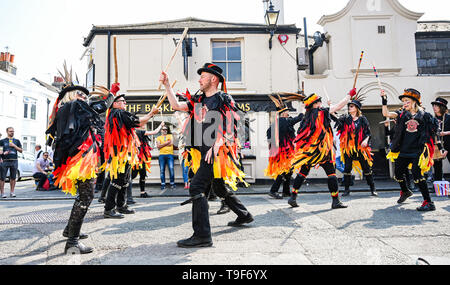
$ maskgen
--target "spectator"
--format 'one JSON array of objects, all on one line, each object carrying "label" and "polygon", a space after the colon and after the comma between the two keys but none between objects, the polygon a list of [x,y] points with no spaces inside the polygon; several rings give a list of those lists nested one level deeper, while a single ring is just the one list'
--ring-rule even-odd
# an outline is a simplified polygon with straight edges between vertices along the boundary
[{"label": "spectator", "polygon": [[164,190],[166,185],[165,180],[165,170],[167,164],[169,168],[171,189],[173,190],[177,187],[175,186],[174,167],[174,146],[173,148],[174,142],[173,137],[168,126],[164,126],[161,130],[162,135],[157,138],[156,141],[157,147],[160,151],[159,160],[160,167],[161,185],[161,190]]},{"label": "spectator", "polygon": [[23,153],[21,142],[17,139],[14,138],[14,128],[10,127],[6,129],[7,134],[7,138],[0,141],[0,147],[2,147],[3,155],[3,165],[2,170],[0,174],[0,191],[3,199],[7,197],[4,193],[4,189],[6,177],[8,170],[10,174],[10,197],[15,198],[16,196],[14,192],[16,183],[17,172],[18,168],[18,152]]},{"label": "spectator", "polygon": [[39,144],[35,146],[35,162],[42,156],[43,152],[41,145],[39,145]]},{"label": "spectator", "polygon": [[49,158],[49,156],[48,152],[44,152],[41,158],[37,159],[36,163],[35,164],[33,178],[39,180],[37,191],[45,191],[49,189],[44,189],[44,185],[48,179],[48,173],[52,170],[50,165],[51,161]]}]

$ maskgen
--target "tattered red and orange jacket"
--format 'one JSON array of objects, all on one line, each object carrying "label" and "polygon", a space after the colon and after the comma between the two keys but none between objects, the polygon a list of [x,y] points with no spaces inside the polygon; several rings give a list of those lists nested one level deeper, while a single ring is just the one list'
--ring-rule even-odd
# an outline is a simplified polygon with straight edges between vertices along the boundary
[{"label": "tattered red and orange jacket", "polygon": [[[366,117],[364,116],[359,117],[356,123],[353,119],[351,115],[343,115],[338,119],[337,124],[337,129],[339,136],[340,142],[341,158],[343,159],[343,163],[346,164],[345,157],[363,157],[368,163],[372,168],[373,162],[373,158],[370,145],[364,148],[361,146],[363,141],[367,139],[366,138],[371,136],[370,128],[369,123]],[[353,167],[358,173],[362,173],[362,169],[360,164],[358,160],[353,160]]]},{"label": "tattered red and orange jacket", "polygon": [[184,96],[186,98],[190,116],[183,126],[182,131],[186,139],[186,152],[184,156],[187,164],[195,174],[200,164],[200,160],[205,158],[201,156],[213,146],[207,146],[203,143],[200,145],[195,145],[194,140],[194,125],[202,124],[208,112],[213,111],[218,112],[219,116],[219,122],[215,122],[213,125],[215,129],[215,141],[214,145],[219,147],[219,151],[214,161],[214,177],[223,179],[233,190],[237,190],[237,185],[238,181],[245,183],[244,179],[245,175],[242,170],[238,155],[238,150],[239,144],[237,134],[238,121],[242,118],[238,115],[238,109],[232,97],[226,93],[222,92],[216,93],[218,103],[213,109],[209,110],[204,106],[203,101],[206,97],[204,94],[192,96],[188,90]]},{"label": "tattered red and orange jacket", "polygon": [[136,134],[135,128],[139,126],[139,118],[136,116],[126,111],[114,108],[107,111],[105,126],[104,150],[105,163],[102,167],[105,171],[109,172],[111,179],[116,179],[119,173],[124,173],[126,169],[126,165],[129,164],[131,168],[135,169],[141,167],[139,156],[140,141]]},{"label": "tattered red and orange jacket", "polygon": [[307,111],[304,118],[301,123],[297,136],[294,141],[295,147],[295,152],[291,161],[293,170],[298,171],[305,165],[311,167],[328,162],[335,163],[335,152],[333,146],[333,131],[331,125],[331,117],[328,109],[324,108],[315,108]]},{"label": "tattered red and orange jacket", "polygon": [[53,119],[53,123],[46,133],[51,136],[54,148],[54,157],[55,169],[53,173],[56,179],[54,184],[61,188],[66,194],[77,195],[76,182],[96,179],[100,155],[99,146],[102,140],[93,132],[101,121],[98,113],[89,105],[85,101],[76,100],[65,104],[55,112]]},{"label": "tattered red and orange jacket", "polygon": [[274,124],[267,130],[267,138],[269,142],[269,163],[264,175],[275,179],[282,174],[289,173],[291,170],[292,157],[295,149],[294,143],[295,135],[294,125],[301,121],[305,115],[301,114],[294,118],[281,118],[277,117]]}]

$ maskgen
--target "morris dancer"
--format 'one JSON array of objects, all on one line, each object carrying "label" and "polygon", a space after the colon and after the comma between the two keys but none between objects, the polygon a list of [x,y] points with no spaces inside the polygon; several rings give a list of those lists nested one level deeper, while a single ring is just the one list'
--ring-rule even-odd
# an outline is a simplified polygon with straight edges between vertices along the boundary
[{"label": "morris dancer", "polygon": [[139,152],[139,162],[141,167],[132,170],[131,182],[128,189],[128,199],[127,203],[129,204],[128,200],[129,201],[133,201],[132,198],[132,182],[137,176],[139,173],[140,198],[148,198],[150,197],[145,190],[146,175],[148,171],[150,174],[150,166],[151,156],[151,152],[152,148],[150,146],[150,141],[148,137],[149,136],[158,134],[163,126],[165,125],[163,121],[158,128],[153,131],[146,131],[141,129],[135,130],[140,143]]},{"label": "morris dancer", "polygon": [[[135,129],[144,125],[160,110],[154,107],[151,112],[141,118],[126,111],[126,104],[125,95],[122,94],[116,97],[106,116],[104,146],[105,163],[102,167],[108,174],[111,180],[106,199],[105,206],[104,217],[118,219],[124,218],[123,214],[135,214],[134,210],[129,209],[126,203],[126,192],[130,182],[131,169],[150,168],[150,157],[146,157],[141,163],[139,157],[139,151],[140,143],[136,133]],[[115,211],[116,206],[119,213]]]},{"label": "morris dancer", "polygon": [[[267,131],[267,138],[269,142],[269,164],[265,172],[265,176],[271,177],[275,180],[269,192],[269,196],[276,199],[281,199],[285,196],[290,197],[290,183],[292,174],[291,167],[291,160],[294,150],[294,146],[293,142],[296,136],[294,126],[302,120],[305,114],[300,113],[297,117],[293,118],[289,116],[289,111],[291,111],[284,103],[280,96],[276,97],[269,95],[270,99],[274,102],[277,109],[277,114],[274,122]],[[283,194],[282,196],[277,193],[281,185],[283,183]]]},{"label": "morris dancer", "polygon": [[432,104],[435,117],[438,120],[441,132],[439,133],[437,137],[439,141],[443,142],[444,152],[444,157],[439,155],[435,155],[434,160],[434,171],[435,169],[434,177],[434,181],[444,181],[443,168],[443,162],[446,156],[450,163],[450,157],[448,156],[448,152],[450,149],[450,116],[447,112],[449,111],[447,106],[448,102],[446,99],[440,97],[435,100]]},{"label": "morris dancer", "polygon": [[67,194],[69,193],[74,196],[78,194],[72,209],[68,223],[62,235],[68,238],[65,248],[65,254],[69,251],[73,253],[88,254],[94,250],[90,247],[85,246],[78,240],[88,238],[88,236],[80,233],[84,218],[94,197],[94,183],[100,155],[99,148],[101,142],[95,131],[101,129],[101,122],[99,114],[104,113],[115,98],[105,89],[106,100],[88,104],[87,100],[90,93],[86,88],[72,84],[72,75],[67,72],[66,64],[64,64],[66,85],[59,94],[58,98],[53,108],[48,130],[46,132],[50,137],[48,143],[49,147],[53,144],[55,169],[53,173],[56,179],[55,184]]},{"label": "morris dancer", "polygon": [[335,154],[333,146],[333,131],[331,125],[331,114],[332,114],[342,109],[356,93],[356,88],[351,90],[347,96],[336,105],[329,108],[322,108],[322,98],[316,94],[312,94],[303,100],[306,110],[305,118],[302,121],[299,129],[299,133],[294,141],[295,147],[295,151],[292,161],[292,169],[299,172],[295,180],[292,193],[288,202],[291,207],[298,207],[296,200],[299,190],[309,173],[311,168],[320,165],[325,171],[328,177],[328,187],[332,197],[332,209],[347,208],[339,199],[338,181],[336,176],[335,159]]},{"label": "morris dancer", "polygon": [[[387,105],[387,97],[383,90],[381,92],[383,108],[382,106],[383,117],[396,119],[396,124],[390,151],[386,157],[395,162],[395,180],[399,183],[401,190],[399,199],[397,203],[403,203],[413,194],[407,187],[405,177],[409,165],[412,164],[412,173],[414,178],[414,182],[421,191],[424,201],[422,205],[416,209],[419,211],[435,211],[435,206],[431,199],[424,173],[429,171],[433,165],[434,143],[434,138],[438,131],[438,122],[432,115],[424,111],[421,105],[421,96],[420,92],[414,89],[406,89],[399,98],[403,103],[403,109],[395,112],[389,112]],[[438,144],[439,150],[443,153],[442,145]]]},{"label": "morris dancer", "polygon": [[[179,103],[169,83],[168,75],[163,71],[160,80],[167,90],[170,103],[174,110],[189,112],[190,117],[183,129],[186,139],[186,146],[191,157],[191,170],[195,173],[192,179],[189,191],[191,199],[184,203],[192,202],[192,221],[194,232],[193,237],[177,242],[178,247],[207,247],[212,246],[211,229],[209,221],[208,204],[205,194],[210,188],[214,180],[214,189],[219,197],[224,198],[227,204],[239,217],[227,225],[232,226],[240,226],[253,221],[253,217],[235,195],[224,187],[225,182],[236,191],[238,180],[243,182],[244,173],[240,170],[237,153],[237,122],[240,118],[237,114],[237,107],[231,96],[226,93],[226,84],[222,69],[216,65],[207,63],[204,67],[198,70],[200,77],[199,83],[202,94],[193,96],[186,94],[188,101]],[[222,83],[223,92],[218,91],[218,83]]]},{"label": "morris dancer", "polygon": [[340,139],[340,147],[341,153],[345,167],[344,172],[344,181],[345,191],[342,196],[350,196],[350,186],[352,178],[352,168],[361,174],[362,171],[371,190],[372,196],[378,196],[375,188],[372,170],[373,163],[373,159],[369,142],[371,134],[369,123],[366,117],[362,115],[361,109],[364,98],[358,94],[348,105],[348,114],[340,117],[337,122],[336,125]]}]

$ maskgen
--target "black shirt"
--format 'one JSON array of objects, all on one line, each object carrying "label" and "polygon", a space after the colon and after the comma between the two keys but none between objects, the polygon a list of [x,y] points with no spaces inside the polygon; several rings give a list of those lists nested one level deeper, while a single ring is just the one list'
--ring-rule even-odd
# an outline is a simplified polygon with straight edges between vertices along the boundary
[{"label": "black shirt", "polygon": [[[14,138],[12,139],[6,138],[2,140],[0,140],[0,147],[3,147],[3,154],[2,156],[3,160],[17,160],[18,158],[17,150],[14,148],[9,146],[10,140],[14,143],[17,147],[22,148],[21,142],[18,140]],[[9,153],[5,155],[5,152],[9,152]]]},{"label": "black shirt", "polygon": [[187,142],[191,142],[191,145],[199,149],[203,153],[208,151],[214,144],[216,140],[222,118],[221,109],[223,106],[223,100],[222,96],[230,96],[224,93],[219,92],[210,97],[201,96],[193,108],[195,115],[192,121],[193,122],[192,131],[188,134],[192,137],[187,137]]}]

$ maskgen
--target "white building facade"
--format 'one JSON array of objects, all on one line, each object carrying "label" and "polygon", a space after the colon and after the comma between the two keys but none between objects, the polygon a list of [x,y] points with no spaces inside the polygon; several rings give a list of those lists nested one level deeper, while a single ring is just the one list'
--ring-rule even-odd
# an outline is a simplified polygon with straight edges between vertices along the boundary
[{"label": "white building facade", "polygon": [[[334,104],[345,96],[353,86],[356,71],[362,50],[364,55],[357,83],[357,87],[367,98],[363,105],[363,113],[368,117],[373,135],[372,141],[375,157],[374,174],[381,176],[389,175],[388,169],[392,167],[385,158],[386,139],[383,125],[378,124],[385,119],[381,116],[381,102],[379,85],[373,70],[374,64],[380,76],[381,85],[388,95],[388,103],[392,110],[397,109],[402,105],[398,97],[407,88],[413,88],[421,91],[423,104],[427,112],[432,112],[431,102],[438,97],[450,98],[450,74],[418,74],[418,54],[416,48],[416,35],[419,30],[418,21],[424,14],[411,11],[403,6],[396,0],[350,0],[346,6],[335,14],[323,16],[318,23],[323,27],[325,35],[328,41],[314,53],[314,60],[315,74],[311,75],[308,71],[300,71],[300,77],[305,83],[306,94],[315,92],[324,97],[326,90]],[[310,177],[323,177],[322,172],[313,172]]]},{"label": "white building facade", "polygon": [[34,148],[38,143],[44,147],[46,139],[45,133],[47,126],[48,111],[49,113],[58,95],[56,92],[44,87],[35,81],[29,80],[23,80],[12,74],[0,70],[0,131],[2,138],[6,138],[6,128],[11,127],[15,128],[15,138],[20,140],[22,144],[24,152],[34,153]]}]

